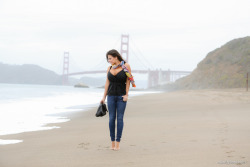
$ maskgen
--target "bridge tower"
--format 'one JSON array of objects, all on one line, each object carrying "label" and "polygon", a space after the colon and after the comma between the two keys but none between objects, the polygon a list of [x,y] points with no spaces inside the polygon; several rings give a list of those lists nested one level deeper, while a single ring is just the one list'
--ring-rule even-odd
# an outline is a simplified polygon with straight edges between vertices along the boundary
[{"label": "bridge tower", "polygon": [[129,35],[123,35],[122,33],[121,38],[121,45],[120,52],[121,56],[125,59],[126,62],[128,62],[129,52]]},{"label": "bridge tower", "polygon": [[69,67],[69,52],[64,52],[63,66],[63,70],[62,83],[64,85],[68,85],[69,82],[68,81]]},{"label": "bridge tower", "polygon": [[152,71],[148,70],[148,88],[150,88],[158,85],[159,83],[159,70]]}]

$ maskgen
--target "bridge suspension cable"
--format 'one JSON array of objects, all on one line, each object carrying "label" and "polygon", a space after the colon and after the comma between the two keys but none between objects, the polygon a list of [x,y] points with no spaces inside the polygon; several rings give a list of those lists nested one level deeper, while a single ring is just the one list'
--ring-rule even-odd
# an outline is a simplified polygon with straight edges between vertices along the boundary
[{"label": "bridge suspension cable", "polygon": [[[146,70],[148,70],[148,66],[144,64],[144,63],[138,55],[137,57],[137,55],[131,47],[130,49],[131,53],[130,56],[132,54],[134,56],[138,59],[141,65],[143,65],[143,68]],[[138,67],[140,69],[138,66],[137,67],[133,67],[137,69]]]},{"label": "bridge suspension cable", "polygon": [[98,69],[102,70],[106,70],[107,65],[107,61],[104,54],[103,54],[102,58],[99,60],[98,64],[90,68],[90,70],[100,70]]},{"label": "bridge suspension cable", "polygon": [[132,38],[131,40],[132,46],[135,47],[135,48],[139,54],[138,55],[142,57],[142,60],[145,60],[147,65],[147,69],[150,68],[148,69],[152,70],[156,69],[154,65],[151,64],[148,60],[142,53],[133,40]]},{"label": "bridge suspension cable", "polygon": [[76,61],[74,58],[74,56],[70,56],[70,70],[72,73],[72,69],[73,67],[73,71],[82,71],[87,70],[82,67],[85,65],[79,64],[79,61]]},{"label": "bridge suspension cable", "polygon": [[[107,69],[107,65],[108,63],[105,56],[106,52],[104,53],[102,53],[102,57],[95,66],[91,67],[90,70],[95,70],[99,69],[101,70],[105,70]],[[113,49],[120,50],[116,48],[118,48],[118,44],[120,40],[120,36],[119,36],[114,43],[110,49]]]}]

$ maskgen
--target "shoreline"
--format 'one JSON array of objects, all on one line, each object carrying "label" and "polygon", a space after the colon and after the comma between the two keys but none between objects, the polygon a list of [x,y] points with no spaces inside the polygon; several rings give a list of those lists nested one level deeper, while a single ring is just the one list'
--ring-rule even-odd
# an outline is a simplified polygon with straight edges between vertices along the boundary
[{"label": "shoreline", "polygon": [[39,131],[13,135],[3,136],[3,139],[12,138],[23,138],[25,142],[17,144],[0,145],[0,166],[7,167],[13,167],[34,166],[38,167],[51,166],[80,166],[112,166],[147,166],[169,166],[179,167],[187,166],[194,167],[206,166],[204,167],[216,166],[223,167],[227,165],[225,162],[229,162],[238,161],[242,166],[249,165],[250,151],[249,137],[250,125],[249,119],[250,101],[250,93],[242,90],[188,90],[155,94],[148,94],[141,96],[136,96],[129,99],[124,119],[125,123],[121,143],[121,150],[117,151],[109,150],[110,142],[108,124],[108,115],[100,118],[95,117],[96,108],[85,111],[69,115],[70,122],[60,123],[60,128],[47,131]]},{"label": "shoreline", "polygon": [[[21,139],[17,139],[22,136],[23,136],[27,133],[41,132],[46,131],[51,131],[62,128],[63,124],[72,121],[72,119],[76,118],[80,115],[83,115],[84,112],[96,112],[95,109],[96,111],[98,107],[98,103],[94,104],[88,105],[84,105],[85,108],[81,110],[77,110],[73,111],[50,114],[48,115],[51,116],[57,116],[64,117],[64,119],[68,119],[69,120],[64,122],[48,123],[40,127],[50,127],[52,128],[50,129],[41,130],[27,131],[19,133],[8,134],[4,135],[0,135],[0,140],[6,141],[10,141],[10,143],[4,144],[0,144],[0,148],[2,146],[18,144],[19,144],[25,141]],[[139,92],[139,94],[133,94],[133,95],[129,97],[129,99],[134,97],[141,96],[148,94],[162,93],[158,90],[141,89],[137,92]],[[138,90],[133,90],[131,91],[135,92]],[[140,94],[141,92],[145,92],[141,94]],[[51,127],[55,126],[55,128],[53,128]],[[16,138],[17,136],[18,138]],[[16,140],[16,144],[15,142]],[[8,139],[9,138],[11,139]]]},{"label": "shoreline", "polygon": [[[52,130],[56,129],[61,128],[60,124],[65,123],[71,121],[71,118],[69,117],[74,117],[74,115],[80,113],[80,114],[83,112],[87,112],[92,109],[97,109],[99,104],[97,103],[95,104],[84,105],[78,106],[71,106],[64,109],[72,109],[72,111],[62,112],[55,113],[51,114],[43,115],[46,116],[59,117],[64,118],[62,119],[66,121],[62,121],[58,117],[57,122],[53,123],[47,123],[44,125],[39,127],[38,129],[20,132],[16,133],[0,135],[0,146],[4,145],[13,144],[17,144],[23,142],[23,140],[19,139],[8,139],[10,140],[4,139],[7,136],[17,135],[25,133],[30,133],[42,131]],[[159,91],[146,91],[148,90],[141,91],[143,90],[139,91],[134,90],[132,95],[130,97],[142,96],[142,95],[146,94],[150,94],[159,93]],[[81,107],[82,109],[78,108]],[[45,129],[42,128],[45,127]],[[46,129],[47,128],[49,129]]]}]

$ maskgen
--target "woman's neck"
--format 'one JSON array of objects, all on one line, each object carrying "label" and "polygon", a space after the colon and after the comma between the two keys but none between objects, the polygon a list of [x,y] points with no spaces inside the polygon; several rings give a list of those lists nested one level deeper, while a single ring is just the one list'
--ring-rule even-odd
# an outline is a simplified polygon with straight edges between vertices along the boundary
[{"label": "woman's neck", "polygon": [[112,65],[118,65],[122,62],[118,61],[117,62]]}]

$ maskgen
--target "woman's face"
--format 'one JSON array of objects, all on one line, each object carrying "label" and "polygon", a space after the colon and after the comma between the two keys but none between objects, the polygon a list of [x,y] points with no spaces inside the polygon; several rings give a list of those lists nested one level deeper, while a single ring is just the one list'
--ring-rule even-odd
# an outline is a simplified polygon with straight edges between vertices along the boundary
[{"label": "woman's face", "polygon": [[112,55],[108,55],[108,62],[112,65],[114,65],[116,63],[117,59],[117,57],[113,57]]}]

